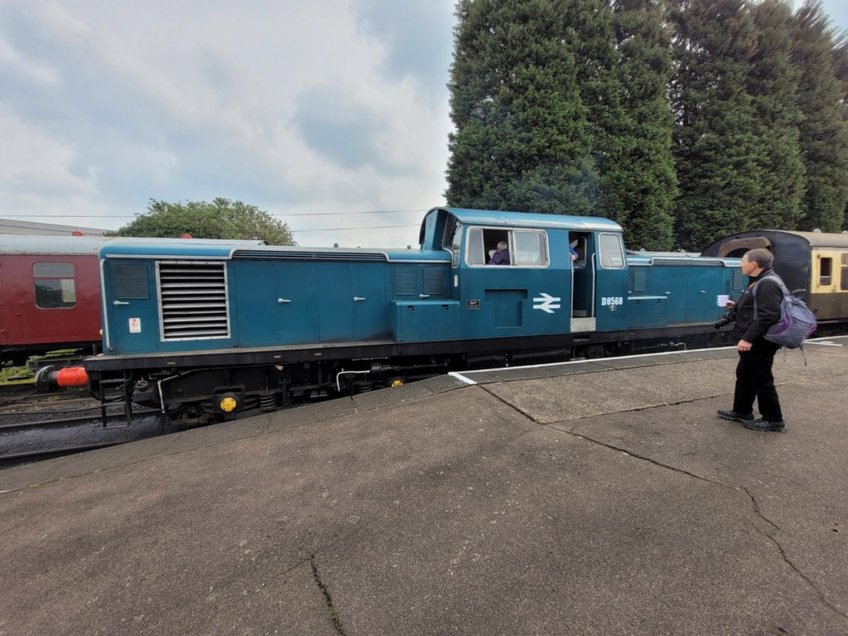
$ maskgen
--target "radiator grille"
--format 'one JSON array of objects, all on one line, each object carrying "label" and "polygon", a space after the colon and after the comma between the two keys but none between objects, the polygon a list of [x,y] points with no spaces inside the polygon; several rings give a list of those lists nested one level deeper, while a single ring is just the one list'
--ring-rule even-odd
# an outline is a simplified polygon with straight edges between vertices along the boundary
[{"label": "radiator grille", "polygon": [[433,296],[444,296],[446,293],[445,274],[443,269],[439,267],[423,267],[423,292],[428,295]]},{"label": "radiator grille", "polygon": [[648,273],[646,268],[633,268],[631,271],[632,273],[631,292],[643,292],[647,291],[647,283]]},{"label": "radiator grille", "polygon": [[112,281],[113,291],[116,297],[123,299],[149,299],[149,294],[148,288],[149,282],[147,266],[140,264],[114,263],[112,267],[113,276]]},{"label": "radiator grille", "polygon": [[400,297],[405,296],[415,296],[417,289],[417,281],[416,266],[397,265],[394,269],[394,291],[395,295]]},{"label": "radiator grille", "polygon": [[160,305],[160,319],[162,339],[166,341],[218,338],[228,338],[230,334],[228,308],[226,268],[223,262],[157,262],[157,271]]}]

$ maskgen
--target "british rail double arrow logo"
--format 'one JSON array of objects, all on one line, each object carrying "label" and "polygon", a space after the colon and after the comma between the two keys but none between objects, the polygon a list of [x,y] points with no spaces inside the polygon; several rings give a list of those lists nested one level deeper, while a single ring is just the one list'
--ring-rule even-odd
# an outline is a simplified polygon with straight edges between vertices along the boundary
[{"label": "british rail double arrow logo", "polygon": [[554,297],[542,291],[541,295],[533,298],[534,306],[533,304],[533,309],[538,309],[550,314],[554,313],[554,310],[560,309],[561,305],[560,306],[561,298],[559,297]]}]

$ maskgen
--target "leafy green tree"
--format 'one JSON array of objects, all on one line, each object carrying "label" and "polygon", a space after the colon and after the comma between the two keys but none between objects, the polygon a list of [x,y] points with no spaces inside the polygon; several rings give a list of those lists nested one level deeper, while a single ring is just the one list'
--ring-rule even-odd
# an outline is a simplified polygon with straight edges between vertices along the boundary
[{"label": "leafy green tree", "polygon": [[791,61],[792,39],[792,6],[790,0],[765,0],[751,8],[756,38],[756,45],[749,65],[747,87],[754,111],[754,155],[760,175],[758,197],[752,197],[747,207],[749,226],[761,228],[795,229],[802,215],[801,200],[804,189],[804,167],[801,157],[798,127],[802,118],[798,107],[797,72]]},{"label": "leafy green tree", "polygon": [[672,154],[672,136],[673,122],[667,98],[667,92],[672,72],[670,49],[671,32],[667,25],[665,3],[660,0],[618,0],[613,3],[614,12],[613,19],[615,52],[610,60],[612,94],[607,99],[607,120],[599,123],[599,134],[603,140],[603,157],[599,164],[603,185],[602,209],[625,228],[625,239],[628,246],[653,250],[670,250],[673,243],[672,205],[678,189]]},{"label": "leafy green tree", "polygon": [[673,46],[677,69],[671,87],[672,105],[676,120],[674,147],[680,190],[677,202],[676,234],[679,243],[683,248],[700,249],[720,235],[749,228],[751,221],[749,209],[751,202],[759,200],[764,160],[757,153],[754,104],[746,89],[750,60],[756,45],[753,23],[745,0],[672,0],[675,9],[673,15],[676,32]]},{"label": "leafy green tree", "polygon": [[803,216],[799,227],[808,230],[817,228],[823,231],[837,231],[842,228],[845,218],[845,209],[848,198],[848,123],[846,119],[845,86],[837,76],[838,43],[834,41],[835,35],[817,0],[809,0],[795,13],[794,28],[794,51],[793,60],[799,76],[798,105],[804,117],[799,127],[801,152],[806,169],[806,190],[803,197]]},{"label": "leafy green tree", "polygon": [[576,27],[598,5],[593,0],[459,0],[457,7],[459,22],[455,35],[454,59],[451,70],[451,115],[457,131],[450,135],[446,199],[454,206],[581,214],[593,212],[598,196],[598,174],[591,154],[593,128],[588,119],[588,107],[581,99],[577,76],[580,63],[577,52],[582,39]]},{"label": "leafy green tree", "polygon": [[191,201],[184,203],[170,203],[151,199],[148,210],[130,223],[111,234],[116,236],[161,237],[177,238],[186,233],[195,238],[222,239],[260,239],[269,244],[284,245],[296,245],[287,224],[274,218],[268,213],[260,210],[255,206],[219,197],[210,202]]}]

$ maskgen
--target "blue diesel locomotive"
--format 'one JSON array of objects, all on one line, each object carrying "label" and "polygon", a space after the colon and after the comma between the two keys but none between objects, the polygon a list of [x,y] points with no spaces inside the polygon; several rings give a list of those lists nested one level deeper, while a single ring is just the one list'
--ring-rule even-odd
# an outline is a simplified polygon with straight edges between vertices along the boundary
[{"label": "blue diesel locomotive", "polygon": [[[737,296],[745,283],[737,259],[677,253],[627,253],[619,224],[600,218],[444,208],[430,209],[421,225],[419,250],[390,250],[228,245],[182,245],[112,241],[100,251],[103,298],[103,354],[85,360],[92,394],[102,399],[123,391],[128,401],[158,409],[172,421],[203,423],[331,395],[380,387],[452,370],[667,348],[724,344],[728,333],[711,328],[724,311],[717,302],[721,295]],[[509,264],[491,265],[489,256],[504,241],[508,246]]]}]

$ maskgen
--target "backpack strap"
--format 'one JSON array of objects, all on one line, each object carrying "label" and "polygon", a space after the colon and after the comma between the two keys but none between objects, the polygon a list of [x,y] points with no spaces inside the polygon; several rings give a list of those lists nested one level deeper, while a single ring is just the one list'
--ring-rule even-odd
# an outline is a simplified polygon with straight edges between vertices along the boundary
[{"label": "backpack strap", "polygon": [[769,279],[774,281],[780,287],[784,297],[792,295],[791,293],[785,285],[780,277],[772,270],[756,282],[751,289],[751,293],[753,298],[754,308],[753,320],[757,320],[757,306],[756,289],[763,280]]}]

